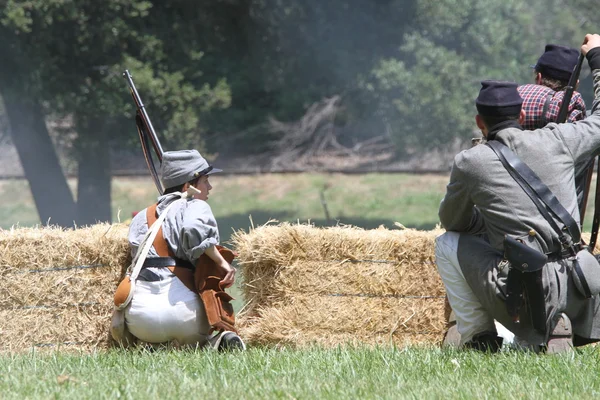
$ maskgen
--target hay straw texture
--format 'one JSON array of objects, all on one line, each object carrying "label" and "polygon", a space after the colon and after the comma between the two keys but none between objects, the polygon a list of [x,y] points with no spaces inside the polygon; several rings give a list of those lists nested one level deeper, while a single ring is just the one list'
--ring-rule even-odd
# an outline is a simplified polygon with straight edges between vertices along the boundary
[{"label": "hay straw texture", "polygon": [[0,230],[0,267],[4,276],[0,285],[0,352],[25,350],[35,346],[58,347],[65,349],[82,349],[103,348],[109,345],[108,329],[112,312],[112,299],[116,286],[130,261],[127,238],[128,226],[121,224],[100,224],[74,230],[65,230],[53,227]]},{"label": "hay straw texture", "polygon": [[238,232],[231,238],[239,255],[243,281],[242,289],[247,303],[240,317],[242,334],[251,343],[305,345],[313,344],[334,345],[343,343],[394,344],[436,343],[442,339],[446,322],[444,297],[445,292],[434,263],[434,238],[444,231],[389,230],[384,228],[369,230],[352,227],[317,228],[310,225],[284,223],[276,226],[262,226],[248,233]]}]

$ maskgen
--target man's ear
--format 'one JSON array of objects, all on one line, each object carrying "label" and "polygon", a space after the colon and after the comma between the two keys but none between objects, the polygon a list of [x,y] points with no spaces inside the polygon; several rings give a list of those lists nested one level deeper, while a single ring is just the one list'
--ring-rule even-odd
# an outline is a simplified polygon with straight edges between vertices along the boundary
[{"label": "man's ear", "polygon": [[483,120],[480,115],[476,115],[475,119],[476,121],[477,126],[481,131],[483,134],[487,129]]},{"label": "man's ear", "polygon": [[190,185],[189,182],[187,182],[183,185],[182,189],[182,193],[186,191],[188,190],[186,189],[188,189]]},{"label": "man's ear", "polygon": [[526,113],[524,109],[522,109],[519,116],[518,123],[521,125],[523,125],[525,121],[526,115]]},{"label": "man's ear", "polygon": [[542,81],[542,74],[538,72],[537,72],[535,76],[535,83],[539,85],[541,85]]}]

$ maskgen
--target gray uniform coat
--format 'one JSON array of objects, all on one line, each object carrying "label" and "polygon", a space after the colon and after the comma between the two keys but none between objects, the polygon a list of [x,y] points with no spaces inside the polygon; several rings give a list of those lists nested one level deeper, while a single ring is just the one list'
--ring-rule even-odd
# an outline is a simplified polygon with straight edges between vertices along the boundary
[{"label": "gray uniform coat", "polygon": [[[495,154],[488,146],[479,145],[458,154],[455,158],[447,191],[439,210],[440,221],[446,230],[464,233],[459,240],[458,256],[461,269],[468,283],[484,306],[494,318],[518,335],[532,342],[542,343],[545,339],[532,329],[525,314],[519,323],[513,323],[506,312],[505,303],[507,269],[497,266],[502,259],[503,241],[505,235],[522,238],[532,247],[544,253],[551,253],[561,250],[557,235],[540,213],[532,201],[506,170]],[[541,178],[576,221],[580,221],[575,188],[574,171],[582,168],[600,149],[600,70],[593,70],[595,96],[591,116],[585,120],[569,124],[550,124],[543,128],[533,131],[523,131],[517,127],[511,127],[497,131],[495,139],[507,146]],[[566,312],[571,319],[575,334],[585,338],[600,338],[599,305],[599,296],[586,300],[578,293],[571,280],[569,260],[548,263],[543,272],[548,321],[558,312]],[[482,240],[478,235],[486,233],[488,241]]]},{"label": "gray uniform coat", "polygon": [[[190,199],[180,202],[171,208],[162,224],[164,238],[177,258],[188,261],[195,265],[198,259],[208,247],[219,244],[219,233],[216,220],[208,203],[202,200]],[[132,256],[136,254],[140,243],[148,230],[146,215],[146,208],[135,216],[131,222],[128,235]],[[157,212],[159,216],[176,197],[171,193],[158,198]],[[174,275],[166,268],[148,268],[155,274],[166,276]],[[147,257],[159,257],[155,249],[152,245]]]}]

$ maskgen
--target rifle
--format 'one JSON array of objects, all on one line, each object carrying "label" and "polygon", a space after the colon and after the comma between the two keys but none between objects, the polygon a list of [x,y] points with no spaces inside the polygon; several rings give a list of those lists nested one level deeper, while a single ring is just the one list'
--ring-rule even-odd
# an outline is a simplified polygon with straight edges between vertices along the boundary
[{"label": "rifle", "polygon": [[[577,63],[574,68],[565,90],[562,103],[560,107],[556,122],[557,123],[566,123],[568,111],[575,87],[579,78],[582,66],[585,56],[580,52]],[[580,205],[580,222],[583,227],[584,219],[589,195],[589,191],[593,174],[594,164],[595,160],[592,160],[587,167],[587,174],[583,191],[583,197],[582,202]],[[595,239],[593,239],[594,243]]]},{"label": "rifle", "polygon": [[[562,102],[557,119],[556,123],[566,123],[568,110],[577,81],[579,77],[585,56],[580,52],[577,63],[566,87]],[[597,175],[596,188],[595,208],[594,212],[591,236],[588,246],[589,251],[593,253],[596,243],[600,226],[600,175]],[[584,189],[583,199],[580,210],[580,222],[582,227],[587,206],[589,191],[594,170],[595,161],[593,158],[588,165],[588,172],[586,182]],[[598,161],[600,166],[600,156],[598,156]]]},{"label": "rifle", "polygon": [[576,66],[575,66],[567,85],[565,89],[565,93],[563,97],[563,101],[559,110],[557,118],[556,123],[563,123],[567,121],[567,116],[568,110],[573,94],[576,85],[579,78],[583,62],[585,56],[580,52]]},{"label": "rifle", "polygon": [[127,69],[123,74],[128,83],[130,91],[136,105],[136,125],[140,139],[145,160],[157,189],[160,195],[164,193],[157,169],[152,156],[151,146],[158,161],[162,164],[163,150],[157,135],[155,131],[141,99],[133,82],[132,77]]}]

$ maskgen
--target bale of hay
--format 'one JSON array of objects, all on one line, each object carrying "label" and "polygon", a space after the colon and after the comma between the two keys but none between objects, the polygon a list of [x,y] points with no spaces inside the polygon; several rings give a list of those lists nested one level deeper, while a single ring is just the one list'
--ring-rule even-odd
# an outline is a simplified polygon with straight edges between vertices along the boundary
[{"label": "bale of hay", "polygon": [[279,225],[258,227],[249,233],[238,232],[231,238],[239,255],[243,281],[242,288],[247,303],[240,318],[242,332],[249,343],[302,345],[312,343],[335,345],[347,341],[373,344],[390,343],[432,343],[441,340],[446,322],[444,300],[445,292],[434,262],[434,238],[444,231],[390,230],[383,228],[368,230],[346,226],[319,228],[309,225],[284,223]]},{"label": "bale of hay", "polygon": [[246,314],[241,328],[243,337],[255,344],[304,346],[314,344],[329,346],[343,344],[393,344],[401,346],[408,344],[428,344],[442,341],[445,326],[444,313],[444,298],[380,297],[337,296],[321,295],[310,296],[299,295],[284,300],[267,308],[257,310],[254,316]]},{"label": "bale of hay", "polygon": [[0,328],[0,352],[25,350],[35,346],[87,349],[107,347],[110,342],[108,331],[112,309],[112,297],[115,289],[131,260],[127,239],[128,226],[121,224],[98,224],[89,227],[74,229],[64,229],[53,227],[0,230],[0,265],[4,278],[0,284],[0,317],[5,321]]}]

